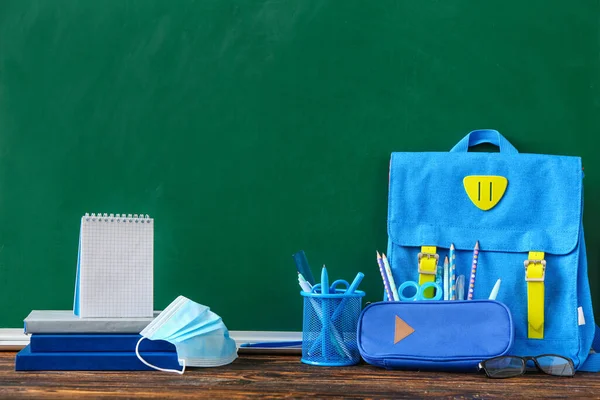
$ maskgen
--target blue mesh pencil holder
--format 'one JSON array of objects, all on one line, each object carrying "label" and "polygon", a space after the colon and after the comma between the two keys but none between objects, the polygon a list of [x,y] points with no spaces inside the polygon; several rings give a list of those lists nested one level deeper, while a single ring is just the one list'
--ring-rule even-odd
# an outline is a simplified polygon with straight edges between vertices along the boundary
[{"label": "blue mesh pencil holder", "polygon": [[342,289],[335,289],[335,293],[328,294],[301,292],[304,299],[302,354],[301,362],[308,364],[322,366],[345,366],[357,364],[360,360],[360,354],[357,347],[357,325],[362,307],[362,298],[366,294],[362,291],[358,291],[348,294]]}]

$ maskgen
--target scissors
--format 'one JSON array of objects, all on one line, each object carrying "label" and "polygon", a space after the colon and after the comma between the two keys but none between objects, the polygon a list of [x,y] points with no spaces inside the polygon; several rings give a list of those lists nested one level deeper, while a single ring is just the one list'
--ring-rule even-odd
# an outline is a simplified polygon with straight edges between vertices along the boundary
[{"label": "scissors", "polygon": [[[441,300],[442,296],[442,289],[440,285],[434,282],[427,282],[420,286],[414,281],[406,281],[400,285],[398,290],[400,299],[402,301],[432,300]],[[404,290],[408,287],[414,287],[416,291],[414,295],[409,297],[404,296]],[[425,290],[429,288],[435,288],[435,295],[432,297],[425,297]]]},{"label": "scissors", "polygon": [[317,284],[312,287],[311,293],[332,294],[338,293],[335,291],[337,290],[343,290],[338,288],[338,285],[345,286],[344,291],[348,290],[349,286],[350,286],[348,282],[346,280],[340,279],[335,281],[334,281],[329,288],[329,291],[325,293],[322,293],[322,284],[320,283]]}]

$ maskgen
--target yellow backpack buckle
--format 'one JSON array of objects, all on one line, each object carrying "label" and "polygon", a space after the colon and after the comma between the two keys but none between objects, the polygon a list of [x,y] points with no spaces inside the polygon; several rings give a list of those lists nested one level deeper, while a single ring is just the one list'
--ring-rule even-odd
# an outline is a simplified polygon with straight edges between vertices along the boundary
[{"label": "yellow backpack buckle", "polygon": [[[526,260],[524,261],[525,271],[525,280],[528,281],[539,282],[543,282],[545,279],[546,260],[541,259],[543,260]],[[541,264],[542,268],[542,275],[537,277],[530,276],[528,268],[529,264]]]},{"label": "yellow backpack buckle", "polygon": [[[435,253],[424,253],[420,252],[419,254],[418,252],[418,274],[436,275],[437,271],[437,265],[439,261],[439,255]],[[421,259],[425,257],[428,260],[434,257],[435,261],[434,263],[429,262],[425,263],[421,263]],[[427,266],[433,266],[436,268],[432,269],[426,269],[421,267],[426,265],[427,263]]]}]

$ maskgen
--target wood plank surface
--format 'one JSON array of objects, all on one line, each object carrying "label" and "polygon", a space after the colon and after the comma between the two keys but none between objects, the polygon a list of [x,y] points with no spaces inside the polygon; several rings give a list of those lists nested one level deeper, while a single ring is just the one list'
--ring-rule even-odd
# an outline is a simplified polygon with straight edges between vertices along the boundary
[{"label": "wood plank surface", "polygon": [[242,355],[233,363],[225,367],[206,369],[190,369],[183,375],[159,372],[14,372],[15,352],[0,352],[0,398],[112,398],[221,398],[234,399],[254,397],[277,398],[325,398],[329,397],[362,398],[563,398],[600,398],[600,374],[579,373],[573,378],[557,378],[538,373],[528,373],[524,376],[494,381],[481,374],[440,373],[408,371],[388,371],[365,364],[349,367],[338,368],[310,366],[301,363],[298,356],[266,355]]}]

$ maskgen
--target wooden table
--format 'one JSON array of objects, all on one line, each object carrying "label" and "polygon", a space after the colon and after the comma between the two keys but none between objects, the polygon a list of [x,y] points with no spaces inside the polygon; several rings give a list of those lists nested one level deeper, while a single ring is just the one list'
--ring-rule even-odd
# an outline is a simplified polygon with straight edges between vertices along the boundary
[{"label": "wooden table", "polygon": [[60,398],[158,398],[175,397],[179,399],[188,398],[223,398],[232,399],[252,397],[283,398],[322,398],[338,396],[349,398],[431,398],[447,397],[468,398],[507,398],[511,397],[540,398],[565,397],[600,398],[600,374],[579,373],[573,378],[560,378],[534,373],[510,379],[496,380],[487,378],[484,373],[472,374],[389,371],[373,367],[367,364],[341,368],[313,367],[300,363],[299,356],[265,355],[242,355],[233,363],[224,367],[209,369],[191,369],[182,376],[176,374],[153,372],[14,372],[15,352],[0,352],[0,398],[31,397]]}]

